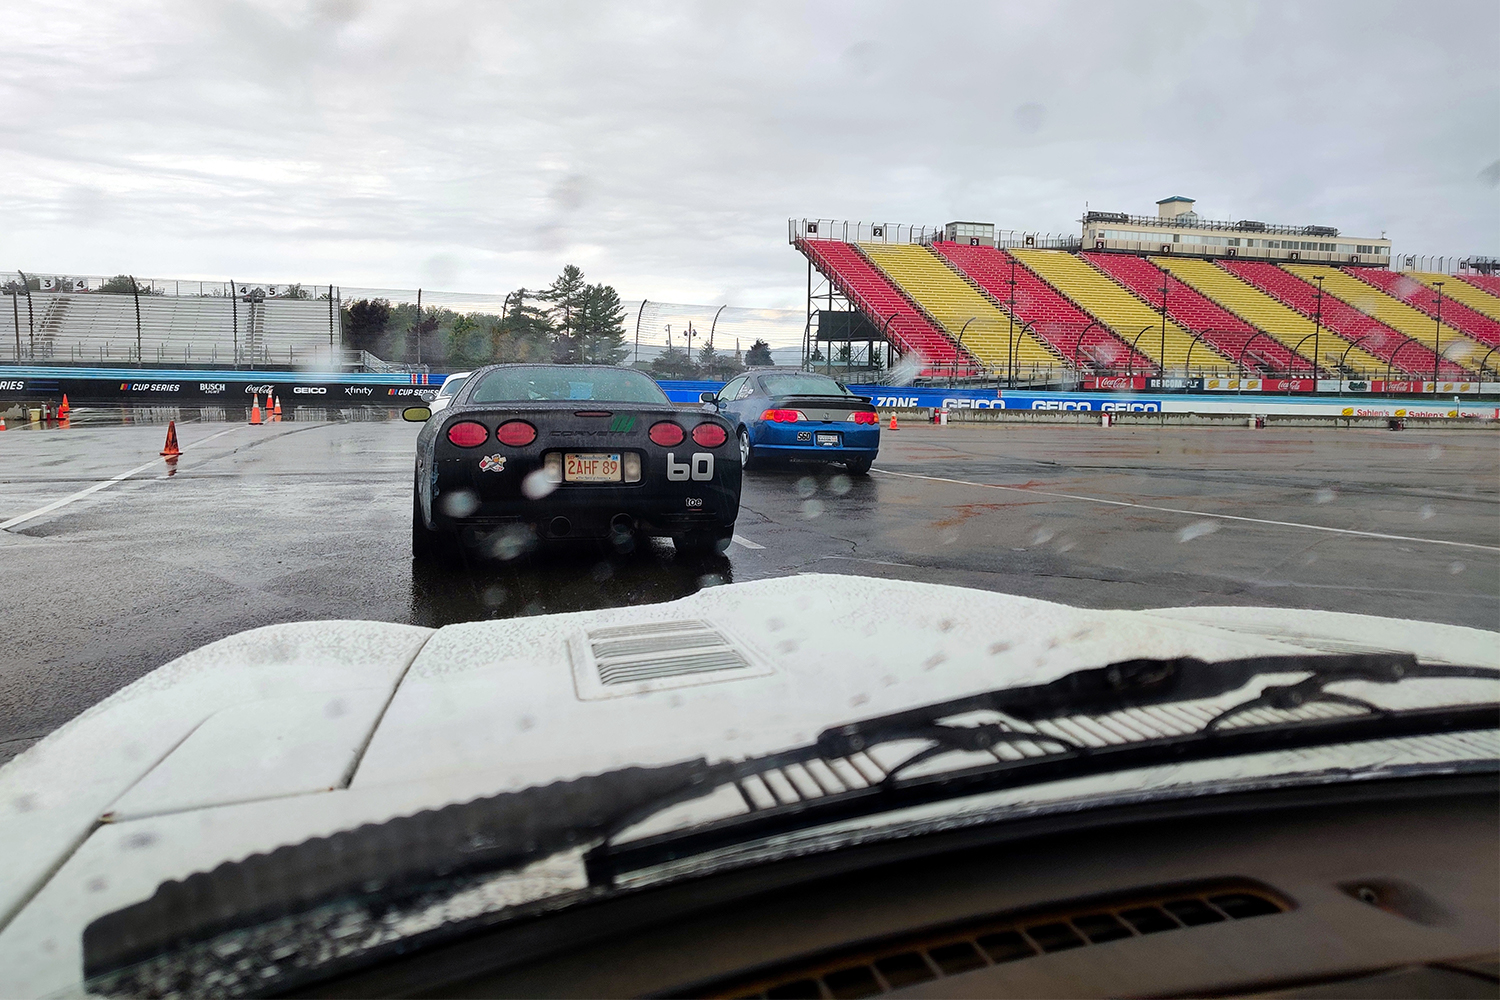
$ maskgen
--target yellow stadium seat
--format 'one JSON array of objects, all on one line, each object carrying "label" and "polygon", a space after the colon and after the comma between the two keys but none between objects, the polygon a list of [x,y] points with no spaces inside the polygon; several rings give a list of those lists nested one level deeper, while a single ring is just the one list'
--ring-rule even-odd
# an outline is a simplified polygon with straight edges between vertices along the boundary
[{"label": "yellow stadium seat", "polygon": [[861,243],[859,248],[915,301],[944,327],[956,342],[962,334],[962,346],[985,364],[999,368],[1005,368],[1010,345],[1014,343],[1015,365],[1028,368],[1060,366],[1063,360],[1050,351],[969,284],[928,248],[915,244]]},{"label": "yellow stadium seat", "polygon": [[1185,368],[1191,347],[1194,364],[1222,364],[1221,355],[1201,339],[1194,347],[1194,337],[1170,320],[1165,321],[1165,334],[1161,315],[1076,254],[1063,251],[1014,249],[1010,251],[1017,259],[1143,354],[1150,357],[1167,370]]}]

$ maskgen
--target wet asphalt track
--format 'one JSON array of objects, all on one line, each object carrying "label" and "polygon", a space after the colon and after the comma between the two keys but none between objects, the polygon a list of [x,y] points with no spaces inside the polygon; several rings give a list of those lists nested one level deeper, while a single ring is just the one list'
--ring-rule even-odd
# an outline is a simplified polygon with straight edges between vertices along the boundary
[{"label": "wet asphalt track", "polygon": [[[86,413],[68,429],[13,429],[0,437],[0,762],[97,701],[181,652],[244,629],[295,619],[366,618],[426,625],[671,600],[709,585],[814,571],[863,574],[992,589],[1093,607],[1253,604],[1338,610],[1500,629],[1500,437],[1492,432],[970,425],[912,426],[885,435],[877,473],[851,480],[837,468],[795,466],[748,473],[736,542],[724,559],[682,560],[665,541],[620,558],[587,547],[439,574],[414,572],[407,552],[414,427],[369,410],[358,419],[301,419],[259,428],[233,423],[179,422],[184,455],[172,475],[159,457],[167,413]],[[6,522],[135,470],[134,474],[26,521]]]}]

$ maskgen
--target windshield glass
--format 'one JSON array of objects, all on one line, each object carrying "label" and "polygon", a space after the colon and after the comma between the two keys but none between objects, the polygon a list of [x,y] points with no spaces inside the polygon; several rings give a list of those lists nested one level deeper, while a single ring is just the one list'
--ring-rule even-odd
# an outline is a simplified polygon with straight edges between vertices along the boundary
[{"label": "windshield glass", "polygon": [[828,377],[798,373],[763,375],[762,382],[768,392],[773,395],[825,395],[832,396],[851,395],[851,393],[836,381]]},{"label": "windshield glass", "polygon": [[[882,824],[924,838],[966,809],[998,829],[1135,798],[1233,799],[1248,781],[1375,785],[1499,764],[1494,682],[1417,667],[1500,667],[1500,10],[1497,0],[1063,0],[631,4],[233,0],[7,3],[0,40],[0,632],[0,996],[77,996],[91,921],[246,858],[248,895],[281,848],[324,839],[285,880],[327,886],[353,855],[375,897],[612,848],[612,862],[558,866],[439,914],[389,921],[371,904],[372,934],[423,934],[561,886],[593,898],[731,864],[749,886],[783,885],[762,863],[797,833],[807,851],[841,851]],[[1084,989],[1092,995],[1232,995],[1227,983]],[[1276,657],[1355,657],[1334,671],[1304,659],[1250,672],[1175,669]],[[1184,681],[1171,698],[1123,682],[1125,664]],[[332,917],[306,940],[337,949],[366,938]],[[903,913],[914,881],[856,878]],[[217,900],[218,914],[280,912],[257,898]],[[658,773],[690,762],[693,802]],[[403,830],[341,855],[346,832]],[[138,993],[212,994],[163,978]],[[484,841],[485,865],[439,863]],[[1124,878],[1098,859],[1067,870]],[[126,921],[115,958],[138,956]]]},{"label": "windshield glass", "polygon": [[469,398],[470,403],[582,400],[667,404],[669,400],[658,385],[643,374],[615,369],[588,367],[522,367],[498,369],[482,375]]}]

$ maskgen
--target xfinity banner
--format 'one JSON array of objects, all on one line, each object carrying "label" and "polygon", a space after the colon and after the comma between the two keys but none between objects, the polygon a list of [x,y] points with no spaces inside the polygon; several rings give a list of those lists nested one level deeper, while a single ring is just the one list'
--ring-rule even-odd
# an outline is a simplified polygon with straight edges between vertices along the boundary
[{"label": "xfinity banner", "polygon": [[307,405],[336,406],[363,404],[407,405],[413,400],[431,400],[439,390],[437,385],[382,385],[304,382],[296,379],[217,380],[152,378],[127,379],[71,378],[0,378],[0,399],[49,398],[67,394],[74,405],[95,402],[146,405],[248,405],[256,397],[276,396],[286,406]]}]

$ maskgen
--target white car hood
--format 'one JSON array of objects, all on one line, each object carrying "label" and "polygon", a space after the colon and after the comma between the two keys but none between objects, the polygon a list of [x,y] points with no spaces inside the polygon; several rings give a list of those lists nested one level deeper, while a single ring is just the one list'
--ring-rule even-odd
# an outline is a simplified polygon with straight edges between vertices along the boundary
[{"label": "white car hood", "polygon": [[[1100,612],[992,592],[849,576],[806,575],[718,587],[666,604],[447,626],[438,630],[375,622],[335,621],[270,626],[229,637],[174,660],[90,709],[0,769],[0,996],[39,995],[78,988],[82,929],[97,916],[149,898],[161,882],[313,837],[486,795],[627,765],[744,757],[807,743],[830,725],[995,688],[1046,681],[1074,670],[1137,657],[1193,656],[1213,660],[1265,654],[1397,649],[1434,661],[1500,667],[1500,635],[1475,629],[1326,612],[1223,607]],[[724,647],[699,649],[696,664],[719,669],[655,677],[651,651],[703,643],[712,632]]]}]

